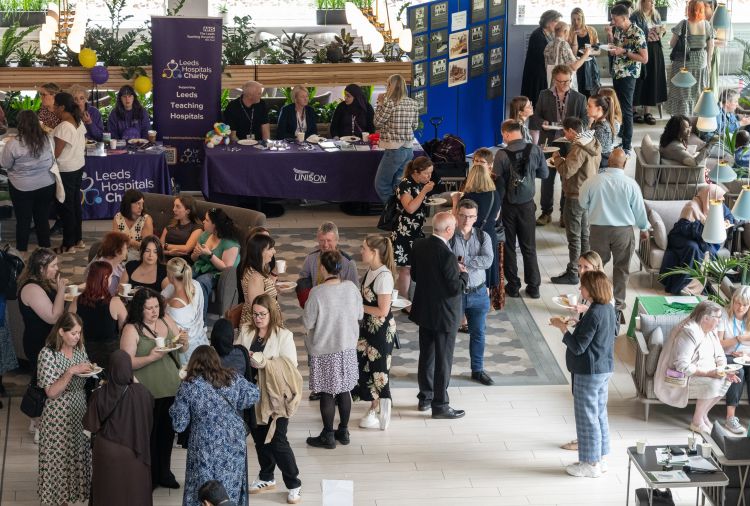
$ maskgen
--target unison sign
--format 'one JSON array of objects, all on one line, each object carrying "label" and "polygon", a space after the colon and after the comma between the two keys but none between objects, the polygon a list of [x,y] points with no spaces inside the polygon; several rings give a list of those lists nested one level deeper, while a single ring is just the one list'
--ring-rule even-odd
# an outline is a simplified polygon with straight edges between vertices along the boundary
[{"label": "unison sign", "polygon": [[297,169],[293,168],[295,182],[307,182],[315,184],[326,184],[327,175],[318,174],[311,171]]}]

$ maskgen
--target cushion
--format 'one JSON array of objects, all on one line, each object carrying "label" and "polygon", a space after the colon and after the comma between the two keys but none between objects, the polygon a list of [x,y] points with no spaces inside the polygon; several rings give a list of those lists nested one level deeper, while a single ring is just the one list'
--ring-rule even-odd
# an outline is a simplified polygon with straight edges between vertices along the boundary
[{"label": "cushion", "polygon": [[650,250],[649,261],[649,266],[654,269],[660,270],[666,250],[664,250],[654,247]]},{"label": "cushion", "polygon": [[650,209],[648,215],[648,219],[653,230],[653,238],[658,248],[662,250],[667,250],[667,232],[666,227],[660,215],[652,209]]},{"label": "cushion", "polygon": [[648,337],[647,343],[649,352],[646,357],[645,368],[647,375],[652,376],[655,374],[664,342],[664,336],[661,327],[656,327]]},{"label": "cushion", "polygon": [[660,155],[659,151],[658,146],[654,145],[649,135],[647,133],[643,138],[641,145],[641,152],[643,159],[646,164],[653,165],[658,165],[660,162]]}]

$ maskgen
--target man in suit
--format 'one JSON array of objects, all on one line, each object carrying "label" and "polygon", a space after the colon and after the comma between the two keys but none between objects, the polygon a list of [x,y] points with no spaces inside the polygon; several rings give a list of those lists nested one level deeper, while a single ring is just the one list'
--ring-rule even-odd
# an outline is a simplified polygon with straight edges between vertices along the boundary
[{"label": "man in suit", "polygon": [[[568,65],[558,65],[553,68],[551,87],[542,91],[537,102],[534,107],[534,114],[529,121],[530,131],[539,131],[539,145],[549,144],[562,135],[562,122],[566,117],[573,116],[579,118],[584,124],[588,124],[587,111],[587,100],[585,96],[571,88],[572,72]],[[541,214],[535,224],[541,226],[549,224],[554,207],[554,187],[557,176],[557,172],[554,168],[550,168],[548,177],[542,181],[540,202]],[[561,226],[565,227],[562,217],[565,197],[561,195],[560,204]],[[561,151],[566,146],[562,144]]]},{"label": "man in suit", "polygon": [[418,410],[425,411],[432,408],[432,418],[443,419],[453,419],[463,417],[466,412],[450,408],[447,390],[450,378],[456,336],[462,313],[462,296],[468,284],[468,272],[452,252],[448,242],[455,233],[456,219],[450,212],[440,212],[435,215],[432,222],[433,230],[432,236],[415,241],[411,256],[411,277],[417,283],[409,318],[419,326],[419,339],[420,351],[418,367],[419,399]]}]

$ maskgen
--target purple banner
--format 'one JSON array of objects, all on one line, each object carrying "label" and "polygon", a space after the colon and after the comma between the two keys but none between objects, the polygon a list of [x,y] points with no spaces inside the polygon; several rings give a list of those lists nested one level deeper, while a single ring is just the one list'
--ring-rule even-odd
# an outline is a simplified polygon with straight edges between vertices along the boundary
[{"label": "purple banner", "polygon": [[152,28],[154,121],[159,137],[166,144],[177,148],[177,165],[174,169],[174,176],[180,182],[185,183],[195,179],[203,162],[205,135],[221,117],[220,101],[221,93],[222,18],[152,17]]},{"label": "purple banner", "polygon": [[155,193],[170,194],[170,180],[165,154],[134,154],[109,155],[104,157],[87,156],[82,181],[83,220],[111,219],[119,210],[123,194],[130,189],[135,189],[145,193]]}]

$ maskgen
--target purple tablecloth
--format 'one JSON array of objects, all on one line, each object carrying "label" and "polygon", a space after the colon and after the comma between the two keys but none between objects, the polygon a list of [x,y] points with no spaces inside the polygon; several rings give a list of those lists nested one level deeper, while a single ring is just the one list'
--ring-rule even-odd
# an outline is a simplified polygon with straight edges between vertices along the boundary
[{"label": "purple tablecloth", "polygon": [[126,154],[109,155],[104,157],[94,156],[87,156],[85,164],[82,183],[83,203],[83,219],[87,220],[112,218],[119,210],[123,194],[129,189],[136,189],[144,193],[150,192],[166,194],[172,193],[169,173],[164,153],[130,153]]},{"label": "purple tablecloth", "polygon": [[[222,195],[309,199],[346,202],[380,202],[374,188],[374,180],[378,165],[383,155],[383,150],[326,152],[317,146],[311,151],[301,150],[293,143],[291,149],[283,151],[260,150],[249,146],[236,146],[207,149],[201,176],[202,192],[207,200],[219,200]],[[423,155],[423,151],[415,149],[415,156]]]}]

